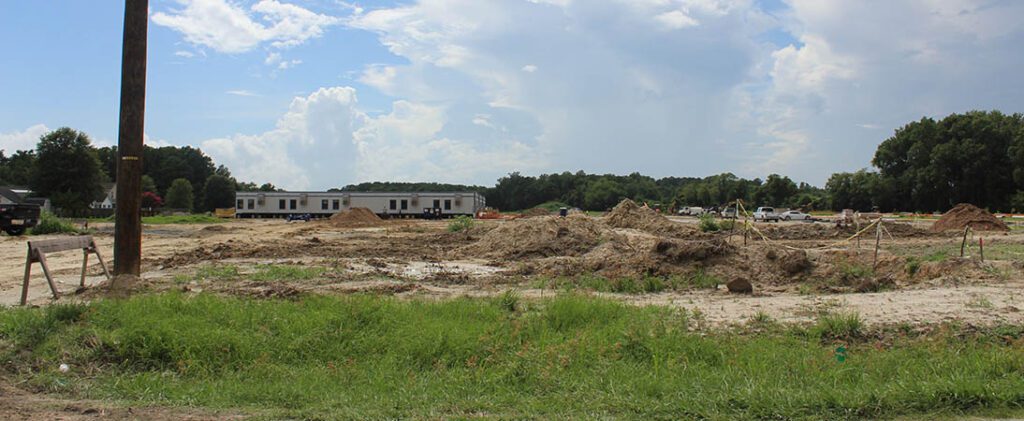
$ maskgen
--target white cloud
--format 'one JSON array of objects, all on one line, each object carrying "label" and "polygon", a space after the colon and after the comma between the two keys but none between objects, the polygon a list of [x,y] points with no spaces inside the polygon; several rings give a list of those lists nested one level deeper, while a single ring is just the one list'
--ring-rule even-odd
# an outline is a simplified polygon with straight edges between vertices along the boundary
[{"label": "white cloud", "polygon": [[45,124],[36,124],[22,131],[18,131],[7,133],[0,133],[0,150],[3,150],[5,154],[9,156],[20,150],[34,150],[41,136],[51,131]]},{"label": "white cloud", "polygon": [[699,22],[695,19],[689,16],[680,10],[672,10],[658,15],[653,18],[666,29],[680,29],[699,25]]},{"label": "white cloud", "polygon": [[182,34],[187,42],[197,45],[205,46],[223,53],[240,53],[249,51],[263,44],[278,48],[292,47],[321,36],[326,28],[340,22],[336,17],[316,13],[302,7],[273,0],[260,0],[247,10],[241,6],[224,0],[176,0],[184,8],[154,13],[151,18],[155,24],[170,28]]},{"label": "white cloud", "polygon": [[255,97],[260,96],[260,95],[251,91],[247,90],[229,90],[224,93],[231,95],[247,97]]},{"label": "white cloud", "polygon": [[181,50],[174,52],[174,56],[186,58],[191,58],[195,56],[195,54],[189,51]]},{"label": "white cloud", "polygon": [[535,65],[529,64],[528,65],[524,65],[521,69],[523,71],[528,73],[532,73],[536,72],[539,68]]},{"label": "white cloud", "polygon": [[394,102],[392,112],[373,118],[359,109],[355,89],[347,87],[322,88],[306,97],[296,97],[273,130],[257,135],[242,134],[202,141],[202,148],[219,163],[229,166],[237,177],[244,180],[267,181],[289,189],[324,189],[361,181],[378,180],[425,180],[453,182],[499,177],[507,166],[531,166],[538,162],[527,145],[512,139],[486,146],[445,136],[443,131],[450,120],[445,107],[402,101]]}]

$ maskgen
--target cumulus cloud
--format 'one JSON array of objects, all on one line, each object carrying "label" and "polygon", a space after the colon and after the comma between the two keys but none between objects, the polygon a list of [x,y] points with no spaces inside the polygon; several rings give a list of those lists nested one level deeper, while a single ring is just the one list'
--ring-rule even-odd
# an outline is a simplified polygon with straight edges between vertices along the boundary
[{"label": "cumulus cloud", "polygon": [[[1017,110],[1024,83],[1012,76],[1024,60],[1016,51],[1022,40],[1024,3],[971,0],[912,0],[879,6],[870,2],[791,0],[769,12],[755,0],[686,0],[481,2],[470,0],[418,0],[408,4],[365,11],[345,21],[351,27],[376,32],[382,45],[409,63],[367,67],[360,81],[387,94],[415,103],[437,103],[465,113],[470,124],[457,126],[453,117],[441,132],[452,137],[498,123],[550,164],[545,170],[575,169],[660,174],[704,175],[730,170],[749,177],[776,171],[821,184],[831,172],[864,167],[886,132],[923,115],[941,115],[975,108]],[[505,121],[473,117],[488,115]]]},{"label": "cumulus cloud", "polygon": [[222,53],[240,53],[250,51],[263,44],[267,44],[275,48],[285,48],[299,45],[310,39],[320,37],[326,28],[340,22],[336,17],[316,13],[296,5],[272,0],[260,0],[247,9],[226,0],[176,0],[181,8],[154,13],[151,18],[155,24],[170,28],[182,34],[185,40],[193,44],[207,47]]},{"label": "cumulus cloud", "polygon": [[450,119],[445,107],[396,100],[390,113],[372,117],[359,109],[355,89],[348,87],[322,88],[306,97],[295,98],[274,129],[261,134],[243,134],[206,140],[201,147],[218,162],[228,165],[239,179],[268,181],[289,189],[324,189],[361,181],[380,180],[425,180],[455,182],[502,175],[505,166],[534,165],[529,146],[511,139],[486,146],[446,136],[443,131]]},{"label": "cumulus cloud", "polygon": [[51,131],[45,124],[36,124],[22,131],[16,131],[8,133],[0,133],[0,150],[4,151],[8,156],[20,150],[34,150],[41,136]]}]

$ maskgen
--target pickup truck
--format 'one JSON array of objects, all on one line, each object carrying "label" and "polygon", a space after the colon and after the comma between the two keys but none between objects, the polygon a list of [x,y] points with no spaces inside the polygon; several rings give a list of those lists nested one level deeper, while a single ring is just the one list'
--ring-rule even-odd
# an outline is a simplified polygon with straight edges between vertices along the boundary
[{"label": "pickup truck", "polygon": [[29,228],[33,227],[38,223],[40,215],[40,205],[20,203],[22,204],[6,204],[0,205],[0,229],[13,236],[22,235]]},{"label": "pickup truck", "polygon": [[780,219],[780,215],[776,213],[774,208],[770,207],[759,207],[753,214],[753,219],[756,221],[774,221],[778,222]]}]

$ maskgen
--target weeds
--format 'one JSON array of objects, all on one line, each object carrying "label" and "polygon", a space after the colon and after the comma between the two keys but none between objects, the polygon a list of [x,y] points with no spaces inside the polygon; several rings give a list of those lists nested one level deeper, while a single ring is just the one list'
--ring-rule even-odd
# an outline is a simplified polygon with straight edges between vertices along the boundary
[{"label": "weeds", "polygon": [[462,232],[467,231],[474,226],[475,222],[471,217],[465,215],[461,215],[453,219],[448,223],[447,230],[450,232]]},{"label": "weeds", "polygon": [[41,212],[37,225],[31,228],[30,233],[32,235],[38,235],[64,233],[78,233],[79,231],[72,223],[60,218],[49,212]]},{"label": "weeds", "polygon": [[[965,331],[938,329],[919,338],[896,336],[882,348],[857,340],[847,343],[844,362],[837,362],[830,339],[864,338],[862,320],[854,313],[827,314],[802,335],[779,329],[745,334],[712,331],[688,332],[701,316],[666,308],[636,307],[612,301],[569,295],[533,302],[527,307],[508,299],[407,300],[369,296],[307,297],[296,300],[251,300],[206,294],[188,295],[169,293],[74,305],[0,310],[0,356],[12,367],[24,367],[27,373],[10,375],[44,390],[60,390],[82,399],[115,399],[136,404],[268,410],[267,418],[463,418],[483,414],[512,418],[833,419],[868,418],[932,418],[932,413],[964,415],[1018,410],[1024,398],[1024,355],[997,334],[1021,335],[1019,327],[980,337]],[[69,373],[57,372],[57,361],[79,368]],[[767,323],[769,317],[755,315],[754,320]]]},{"label": "weeds", "polygon": [[709,214],[705,214],[700,217],[699,227],[702,232],[718,232],[721,228],[713,215]]},{"label": "weeds", "polygon": [[815,336],[823,340],[836,339],[854,339],[862,336],[864,324],[858,312],[829,312],[820,316],[811,331]]}]

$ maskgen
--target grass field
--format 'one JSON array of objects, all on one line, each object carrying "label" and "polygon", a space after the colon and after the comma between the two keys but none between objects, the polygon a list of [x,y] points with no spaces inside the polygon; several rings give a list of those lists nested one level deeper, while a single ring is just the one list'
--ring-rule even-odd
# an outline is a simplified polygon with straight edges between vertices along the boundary
[{"label": "grass field", "polygon": [[[346,418],[555,417],[584,418],[836,419],[910,416],[927,418],[970,414],[1019,415],[1024,405],[1024,356],[1020,326],[978,331],[947,326],[926,334],[867,331],[856,314],[823,314],[814,326],[780,326],[764,314],[733,330],[702,330],[699,315],[666,308],[641,308],[572,294],[530,302],[511,293],[492,299],[408,300],[362,295],[339,297],[308,296],[297,300],[263,300],[169,293],[75,305],[55,305],[39,309],[0,309],[0,353],[8,376],[48,391],[135,404],[236,408],[270,417]],[[72,367],[66,375],[56,369],[62,361]]]}]

